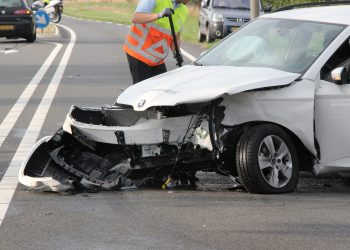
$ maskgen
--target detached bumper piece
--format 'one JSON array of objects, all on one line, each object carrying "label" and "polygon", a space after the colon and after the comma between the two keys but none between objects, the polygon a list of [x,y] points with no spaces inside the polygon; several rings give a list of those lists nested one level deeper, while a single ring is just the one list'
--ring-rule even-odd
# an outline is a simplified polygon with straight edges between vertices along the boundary
[{"label": "detached bumper piece", "polygon": [[109,160],[98,155],[82,144],[70,134],[60,130],[52,138],[48,137],[42,139],[35,145],[30,156],[22,165],[19,176],[19,181],[31,190],[42,191],[66,192],[83,188],[95,189],[98,188],[111,190],[121,188],[124,182],[123,178],[130,168],[130,164],[127,160],[127,155],[121,150],[113,154],[113,158],[120,163],[114,164]]},{"label": "detached bumper piece", "polygon": [[79,182],[78,178],[61,168],[51,159],[50,154],[50,147],[52,143],[48,143],[50,136],[43,138],[39,141],[34,146],[28,156],[22,164],[19,174],[19,182],[25,186],[30,190],[37,191],[44,191],[61,192],[59,193],[67,192],[75,188],[75,183]]}]

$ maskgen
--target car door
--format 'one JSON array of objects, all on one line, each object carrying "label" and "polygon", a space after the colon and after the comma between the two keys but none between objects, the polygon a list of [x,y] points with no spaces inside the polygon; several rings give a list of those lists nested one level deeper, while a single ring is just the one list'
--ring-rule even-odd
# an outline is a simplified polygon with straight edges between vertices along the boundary
[{"label": "car door", "polygon": [[321,77],[320,84],[315,93],[315,130],[316,134],[315,138],[319,146],[318,152],[321,165],[331,167],[350,167],[350,84],[349,73],[347,76],[347,84],[338,85],[331,79],[331,72],[334,68],[341,67],[346,67],[349,72],[350,58],[350,46],[349,39],[347,39],[330,58],[323,67],[321,71]]}]

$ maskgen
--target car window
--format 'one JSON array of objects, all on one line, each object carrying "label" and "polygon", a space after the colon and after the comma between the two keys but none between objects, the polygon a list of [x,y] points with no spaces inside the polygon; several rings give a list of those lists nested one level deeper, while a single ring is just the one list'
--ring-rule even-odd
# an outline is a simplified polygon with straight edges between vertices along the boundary
[{"label": "car window", "polygon": [[0,0],[0,7],[18,7],[22,6],[22,1],[20,0]]},{"label": "car window", "polygon": [[350,55],[350,50],[349,37],[336,51],[328,60],[324,65],[321,70],[321,79],[331,82],[332,82],[331,75],[331,71],[336,68],[342,66],[347,68],[349,67]]},{"label": "car window", "polygon": [[238,9],[245,9],[249,10],[250,8],[250,0],[213,0],[213,5],[211,5],[215,8],[221,8]]},{"label": "car window", "polygon": [[330,43],[345,27],[340,25],[295,20],[262,18],[256,20],[245,26],[213,48],[196,62],[203,65],[219,65],[249,67],[267,67],[297,73],[303,73],[311,65]]}]

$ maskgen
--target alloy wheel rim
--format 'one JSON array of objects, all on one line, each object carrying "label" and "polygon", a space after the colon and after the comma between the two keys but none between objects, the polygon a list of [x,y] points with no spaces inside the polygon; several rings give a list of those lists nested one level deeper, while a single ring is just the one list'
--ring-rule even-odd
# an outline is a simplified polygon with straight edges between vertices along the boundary
[{"label": "alloy wheel rim", "polygon": [[284,141],[279,137],[275,135],[269,135],[263,139],[259,147],[258,155],[258,159],[259,167],[263,177],[267,183],[271,186],[275,188],[282,188],[288,184],[292,176],[292,172],[293,164],[290,151],[288,147]]}]

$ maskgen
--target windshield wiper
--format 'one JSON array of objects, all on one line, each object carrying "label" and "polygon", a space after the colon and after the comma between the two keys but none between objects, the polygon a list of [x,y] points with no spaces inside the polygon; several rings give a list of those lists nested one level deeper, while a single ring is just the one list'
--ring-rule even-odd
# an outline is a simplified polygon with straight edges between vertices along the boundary
[{"label": "windshield wiper", "polygon": [[192,63],[196,66],[203,66],[203,64],[196,62]]}]

